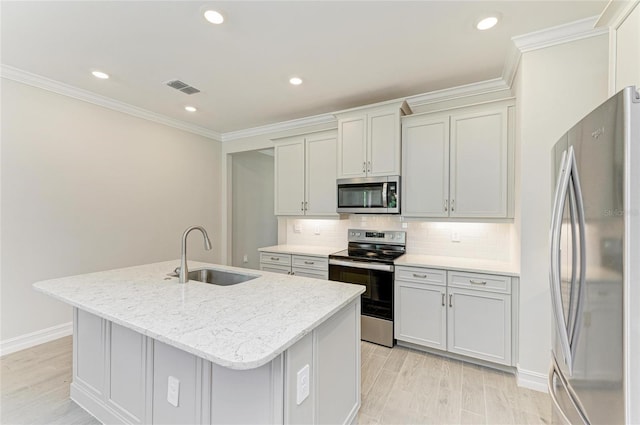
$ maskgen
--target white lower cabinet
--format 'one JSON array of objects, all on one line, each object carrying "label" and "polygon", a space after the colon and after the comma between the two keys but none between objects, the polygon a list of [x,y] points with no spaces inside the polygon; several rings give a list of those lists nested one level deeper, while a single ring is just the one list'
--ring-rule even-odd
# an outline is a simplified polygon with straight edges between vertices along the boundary
[{"label": "white lower cabinet", "polygon": [[396,339],[446,351],[446,341],[447,319],[445,306],[446,298],[446,276],[445,271],[424,269],[407,269],[398,267],[396,271],[395,296],[395,315],[394,322]]},{"label": "white lower cabinet", "polygon": [[260,270],[277,273],[293,275],[304,277],[308,277],[326,280],[328,279],[328,258],[319,256],[301,255],[284,254],[269,252],[260,252]]},{"label": "white lower cabinet", "polygon": [[511,277],[503,276],[401,266],[396,267],[394,316],[395,336],[397,340],[495,363],[510,366],[514,364],[512,353],[512,333],[513,327]]}]

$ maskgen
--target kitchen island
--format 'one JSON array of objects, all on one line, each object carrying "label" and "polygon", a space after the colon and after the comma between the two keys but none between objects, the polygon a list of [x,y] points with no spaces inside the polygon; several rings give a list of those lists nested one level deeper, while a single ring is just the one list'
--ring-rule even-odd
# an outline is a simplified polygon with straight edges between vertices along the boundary
[{"label": "kitchen island", "polygon": [[189,262],[191,270],[202,267],[256,275],[255,279],[230,286],[220,286],[193,281],[181,285],[176,277],[167,276],[180,262],[165,262],[38,282],[35,289],[72,305],[74,309],[73,381],[71,385],[71,398],[104,423],[349,423],[355,420],[360,403],[360,295],[365,289],[361,286],[195,262]]}]

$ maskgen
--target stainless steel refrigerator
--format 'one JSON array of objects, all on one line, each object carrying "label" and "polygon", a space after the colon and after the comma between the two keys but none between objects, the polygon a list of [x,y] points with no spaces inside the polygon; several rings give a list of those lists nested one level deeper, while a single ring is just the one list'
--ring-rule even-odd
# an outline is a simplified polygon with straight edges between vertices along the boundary
[{"label": "stainless steel refrigerator", "polygon": [[634,87],[627,87],[601,105],[563,135],[554,147],[552,154],[556,179],[551,222],[550,243],[550,283],[554,328],[552,356],[548,387],[554,404],[554,421],[576,424],[640,424],[640,96]]}]

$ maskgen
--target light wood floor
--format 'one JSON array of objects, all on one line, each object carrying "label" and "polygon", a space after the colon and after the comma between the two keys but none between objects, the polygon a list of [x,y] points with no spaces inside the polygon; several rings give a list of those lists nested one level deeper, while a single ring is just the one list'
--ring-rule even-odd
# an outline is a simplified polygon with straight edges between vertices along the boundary
[{"label": "light wood floor", "polygon": [[[533,424],[550,423],[551,404],[547,394],[518,388],[514,377],[500,372],[400,347],[391,349],[362,342],[362,405],[358,419],[360,424]],[[0,380],[0,424],[99,424],[97,420],[68,398],[72,371],[72,345],[71,336],[2,357]]]},{"label": "light wood floor", "polygon": [[362,404],[359,415],[359,424],[372,424],[551,424],[551,400],[547,394],[517,387],[515,376],[491,369],[418,351],[396,346],[392,349],[364,342],[362,346]]}]

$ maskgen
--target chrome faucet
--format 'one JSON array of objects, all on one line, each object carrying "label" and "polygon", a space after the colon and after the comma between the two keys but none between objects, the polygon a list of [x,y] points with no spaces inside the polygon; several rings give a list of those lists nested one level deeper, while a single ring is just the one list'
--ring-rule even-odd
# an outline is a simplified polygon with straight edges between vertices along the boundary
[{"label": "chrome faucet", "polygon": [[188,271],[186,255],[187,236],[191,231],[196,229],[202,232],[204,239],[204,247],[207,251],[212,249],[211,242],[205,229],[201,226],[191,226],[185,230],[182,236],[181,254],[181,258],[179,276],[179,283],[185,283],[189,281],[188,276]]}]

